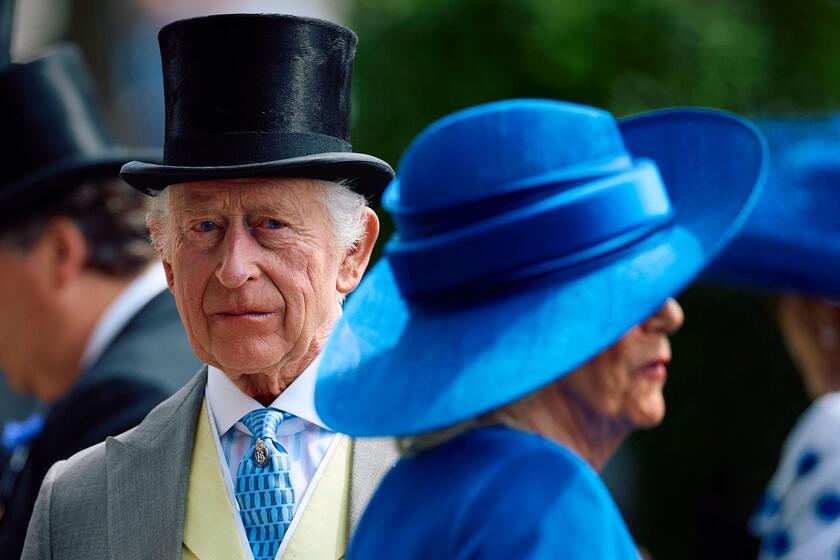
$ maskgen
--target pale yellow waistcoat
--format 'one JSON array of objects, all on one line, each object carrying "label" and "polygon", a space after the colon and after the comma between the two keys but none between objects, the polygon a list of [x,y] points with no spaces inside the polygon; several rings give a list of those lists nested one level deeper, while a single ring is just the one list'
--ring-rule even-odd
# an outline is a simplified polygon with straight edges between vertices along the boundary
[{"label": "pale yellow waistcoat", "polygon": [[[230,509],[227,492],[205,401],[200,412],[191,464],[187,493],[182,553],[182,559],[217,560],[244,560],[249,557],[243,549],[235,514]],[[323,468],[317,483],[303,509],[295,514],[297,526],[290,535],[283,560],[336,560],[344,557],[347,543],[349,519],[348,515],[352,441],[343,435],[341,440]]]}]

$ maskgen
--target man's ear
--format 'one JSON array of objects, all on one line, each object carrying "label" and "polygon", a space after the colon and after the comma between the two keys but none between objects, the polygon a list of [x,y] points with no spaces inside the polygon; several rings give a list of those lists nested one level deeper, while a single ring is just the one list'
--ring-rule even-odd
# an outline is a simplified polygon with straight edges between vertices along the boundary
[{"label": "man's ear", "polygon": [[163,244],[164,239],[162,228],[162,224],[158,221],[153,221],[148,224],[151,241],[156,251],[161,258],[162,265],[164,270],[169,291],[174,294],[174,274],[171,264],[164,255],[168,254]]},{"label": "man's ear", "polygon": [[74,221],[66,217],[57,217],[51,219],[32,251],[40,257],[44,272],[54,288],[60,290],[70,285],[84,271],[88,258],[88,247],[83,233]]},{"label": "man's ear", "polygon": [[338,292],[345,295],[350,294],[358,285],[369,263],[371,255],[379,234],[380,224],[376,213],[370,208],[365,208],[365,215],[366,221],[362,238],[344,254],[339,270],[336,286]]},{"label": "man's ear", "polygon": [[174,275],[172,267],[170,263],[166,260],[162,260],[162,263],[165,274],[168,287],[169,291],[174,294]]}]

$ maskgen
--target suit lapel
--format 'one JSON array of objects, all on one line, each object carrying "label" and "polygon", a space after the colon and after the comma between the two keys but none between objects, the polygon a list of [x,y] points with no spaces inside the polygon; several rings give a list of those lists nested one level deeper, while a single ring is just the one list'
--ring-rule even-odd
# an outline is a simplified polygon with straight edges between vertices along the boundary
[{"label": "suit lapel", "polygon": [[350,517],[350,535],[353,535],[366,506],[382,479],[398,460],[399,456],[392,440],[384,438],[378,439],[361,438],[354,441],[352,456],[350,499],[349,509]]},{"label": "suit lapel", "polygon": [[204,367],[188,384],[152,411],[138,427],[117,437],[106,439],[108,527],[110,556],[128,560],[152,558],[178,558],[181,554],[185,499],[197,417],[203,402],[207,373]]},{"label": "suit lapel", "polygon": [[215,444],[205,401],[201,408],[195,439],[195,446],[192,458],[188,486],[183,536],[183,544],[200,560],[246,560],[246,555],[243,549],[236,521],[232,514],[225,483]]}]

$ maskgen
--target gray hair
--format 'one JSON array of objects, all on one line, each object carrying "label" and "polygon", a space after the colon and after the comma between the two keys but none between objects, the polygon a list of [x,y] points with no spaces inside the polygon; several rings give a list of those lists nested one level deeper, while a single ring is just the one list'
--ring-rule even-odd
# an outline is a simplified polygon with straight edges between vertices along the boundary
[{"label": "gray hair", "polygon": [[[366,222],[365,209],[368,203],[365,197],[351,189],[348,181],[338,181],[334,182],[312,179],[307,179],[320,187],[321,199],[330,216],[334,239],[334,247],[341,252],[349,251],[364,237]],[[146,219],[146,223],[150,231],[152,244],[161,256],[168,257],[171,246],[168,218],[169,214],[169,189],[165,189],[150,200]]]}]

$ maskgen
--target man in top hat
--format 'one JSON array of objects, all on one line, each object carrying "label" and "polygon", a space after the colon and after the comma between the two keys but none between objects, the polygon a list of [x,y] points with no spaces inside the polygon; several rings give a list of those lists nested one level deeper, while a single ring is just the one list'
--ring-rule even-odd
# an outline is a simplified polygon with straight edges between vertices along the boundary
[{"label": "man in top hat", "polygon": [[223,15],[176,21],[160,31],[167,122],[163,165],[135,162],[125,165],[121,176],[133,186],[155,196],[147,221],[194,351],[208,366],[134,429],[56,465],[45,480],[28,534],[23,558],[223,558],[227,559],[342,558],[351,528],[382,475],[394,462],[394,452],[385,441],[354,442],[331,431],[314,412],[314,386],[320,353],[341,310],[340,303],[356,287],[366,269],[380,226],[370,207],[393,176],[390,166],[377,158],[352,152],[348,141],[351,69],[357,38],[350,30],[327,22],[281,15]]},{"label": "man in top hat", "polygon": [[[4,215],[0,231],[0,365],[13,391],[35,395],[48,406],[41,422],[27,422],[15,437],[11,459],[0,472],[0,558],[17,558],[21,553],[29,520],[43,477],[56,461],[137,425],[152,408],[177,390],[199,367],[180,322],[173,297],[167,292],[164,273],[147,241],[144,221],[145,199],[118,178],[119,167],[137,154],[115,147],[108,139],[81,53],[73,46],[62,46],[27,64],[7,63],[0,73],[0,129],[4,138],[0,169],[0,206]],[[1,50],[8,53],[8,34]]]}]

